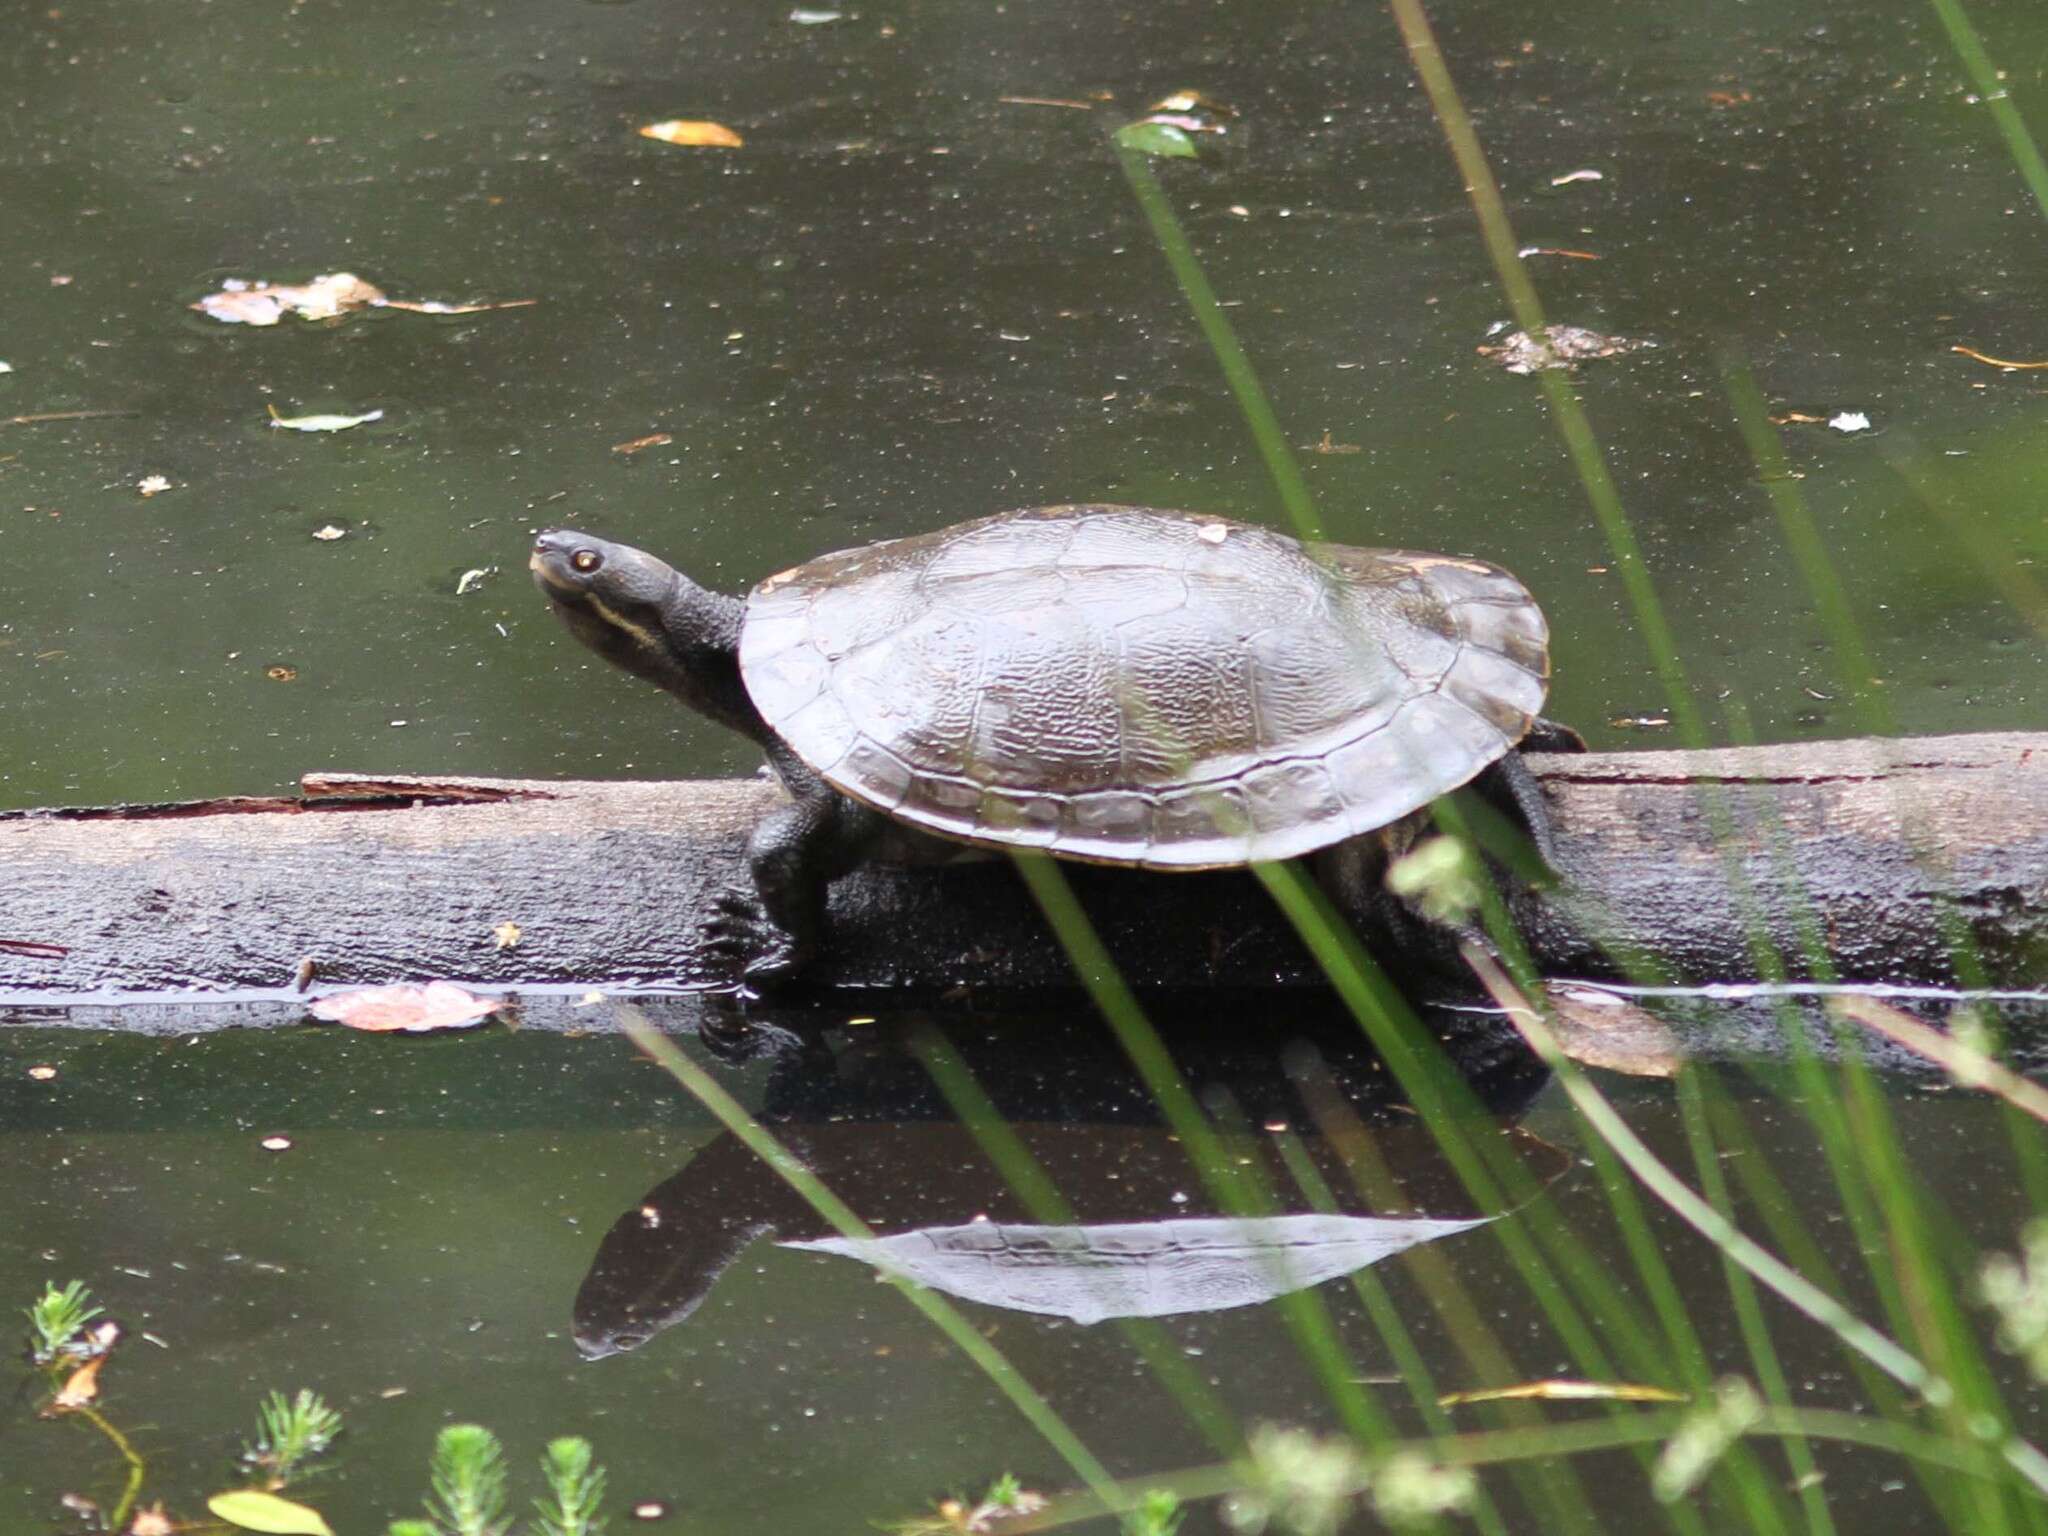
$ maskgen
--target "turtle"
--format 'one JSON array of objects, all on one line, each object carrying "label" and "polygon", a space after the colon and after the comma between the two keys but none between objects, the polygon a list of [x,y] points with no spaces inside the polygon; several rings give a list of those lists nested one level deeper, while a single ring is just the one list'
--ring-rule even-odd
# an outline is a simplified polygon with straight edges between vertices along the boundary
[{"label": "turtle", "polygon": [[1091,503],[1023,509],[827,555],[762,580],[744,600],[706,590],[649,553],[565,527],[538,535],[529,566],[555,613],[586,646],[758,744],[791,798],[753,828],[747,851],[751,883],[723,894],[711,934],[755,992],[799,979],[824,934],[826,885],[870,859],[939,863],[978,850],[1027,849],[1082,862],[1165,871],[1211,870],[1310,854],[1346,916],[1363,925],[1388,908],[1380,877],[1431,801],[1473,780],[1526,828],[1547,863],[1553,850],[1546,804],[1517,747],[1580,748],[1576,733],[1541,716],[1549,672],[1547,623],[1528,590],[1502,567],[1461,556],[1304,543],[1276,531],[1207,513]]}]

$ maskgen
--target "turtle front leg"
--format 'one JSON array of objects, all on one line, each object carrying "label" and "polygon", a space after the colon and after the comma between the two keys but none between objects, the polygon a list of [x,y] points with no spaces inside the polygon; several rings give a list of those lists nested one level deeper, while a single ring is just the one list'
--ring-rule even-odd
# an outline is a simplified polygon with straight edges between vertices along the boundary
[{"label": "turtle front leg", "polygon": [[752,887],[734,886],[722,894],[708,926],[711,947],[740,964],[742,984],[757,991],[773,990],[795,982],[814,955],[823,934],[828,883],[865,861],[885,823],[880,814],[844,797],[796,760],[778,755],[774,764],[793,800],[764,817],[750,835],[747,852]]}]

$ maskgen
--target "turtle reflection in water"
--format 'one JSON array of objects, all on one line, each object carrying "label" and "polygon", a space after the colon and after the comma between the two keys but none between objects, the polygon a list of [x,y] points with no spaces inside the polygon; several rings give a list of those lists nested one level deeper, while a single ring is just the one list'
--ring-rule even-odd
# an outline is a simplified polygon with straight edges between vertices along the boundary
[{"label": "turtle reflection in water", "polygon": [[[1349,1274],[1403,1251],[1486,1224],[1500,1213],[1476,1206],[1430,1130],[1406,1117],[1366,1128],[1399,1203],[1382,1207],[1352,1195],[1350,1165],[1319,1136],[1296,1143],[1344,1205],[1320,1212],[1306,1199],[1269,1137],[1249,1142],[1254,1182],[1274,1191],[1275,1210],[1251,1220],[1229,1217],[1210,1204],[1184,1146],[1164,1126],[1016,1122],[1011,1129],[1060,1190],[1072,1224],[1041,1225],[968,1129],[956,1123],[847,1122],[775,1125],[776,1136],[876,1231],[873,1245],[844,1239],[743,1143],[723,1133],[612,1225],[576,1297],[574,1331],[579,1352],[594,1359],[629,1351],[694,1314],[724,1273],[757,1241],[862,1260],[880,1271],[981,1304],[1086,1323],[1121,1317],[1193,1314],[1251,1305]],[[1571,1167],[1570,1154],[1518,1129],[1495,1125],[1490,1132],[1541,1186]]]},{"label": "turtle reflection in water", "polygon": [[649,554],[568,529],[540,534],[529,561],[538,585],[572,633],[605,657],[759,743],[793,800],[757,825],[747,849],[753,886],[723,896],[712,936],[758,988],[797,976],[821,939],[826,884],[872,858],[941,863],[967,848],[1034,849],[1072,860],[1166,871],[1206,870],[1314,854],[1318,876],[1353,923],[1397,939],[1407,925],[1382,888],[1386,861],[1411,843],[1424,806],[1472,781],[1520,821],[1546,858],[1551,847],[1544,800],[1516,747],[1575,748],[1574,733],[1539,718],[1549,672],[1546,623],[1527,590],[1498,566],[1450,556],[1318,545],[1206,514],[1094,505],[1028,509],[827,556],[764,580],[745,601],[707,591]]}]

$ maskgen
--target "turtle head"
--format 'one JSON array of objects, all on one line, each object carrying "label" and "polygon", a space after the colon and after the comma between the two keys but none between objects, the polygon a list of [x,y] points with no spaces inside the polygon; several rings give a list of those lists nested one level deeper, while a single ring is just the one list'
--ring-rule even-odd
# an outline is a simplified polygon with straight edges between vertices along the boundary
[{"label": "turtle head", "polygon": [[665,686],[676,661],[668,636],[669,614],[686,579],[664,562],[640,550],[567,528],[543,532],[536,540],[528,562],[536,583],[562,622],[581,642],[620,667]]},{"label": "turtle head", "polygon": [[537,536],[528,563],[537,585],[558,617],[576,638],[608,661],[664,689],[715,718],[757,737],[766,731],[745,695],[738,671],[738,637],[745,607],[739,600],[707,591],[653,555],[573,529],[556,529]]}]

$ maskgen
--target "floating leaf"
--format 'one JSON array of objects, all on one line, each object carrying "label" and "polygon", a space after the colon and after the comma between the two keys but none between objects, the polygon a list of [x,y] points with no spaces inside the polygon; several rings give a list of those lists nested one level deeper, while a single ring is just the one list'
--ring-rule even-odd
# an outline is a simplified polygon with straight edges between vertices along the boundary
[{"label": "floating leaf", "polygon": [[152,474],[139,480],[136,488],[139,495],[145,498],[153,497],[172,488],[172,482],[164,476]]},{"label": "floating leaf", "polygon": [[677,146],[735,148],[743,147],[743,139],[727,126],[714,121],[676,119],[644,125],[638,131],[639,135]]},{"label": "floating leaf", "polygon": [[1583,327],[1552,324],[1540,340],[1518,329],[1497,343],[1480,345],[1476,351],[1511,373],[1527,374],[1554,369],[1567,369],[1580,362],[1619,355],[1657,345],[1654,341],[1601,334]]},{"label": "floating leaf", "polygon": [[238,1527],[275,1536],[334,1536],[332,1529],[317,1510],[260,1490],[244,1489],[215,1494],[207,1500],[207,1506],[216,1517]]},{"label": "floating leaf", "polygon": [[450,982],[438,981],[424,985],[402,984],[334,995],[310,1002],[309,1011],[314,1017],[368,1032],[424,1032],[472,1026],[506,1006],[503,1000],[478,996]]},{"label": "floating leaf", "polygon": [[329,413],[290,417],[283,417],[272,404],[268,408],[273,427],[304,432],[338,432],[382,419],[384,412],[380,409],[357,415],[333,414]]},{"label": "floating leaf", "polygon": [[515,923],[506,920],[495,926],[492,931],[496,948],[501,950],[512,949],[518,946],[523,936],[521,928]]},{"label": "floating leaf", "polygon": [[657,432],[646,436],[612,445],[611,451],[623,455],[631,455],[647,448],[667,445],[673,442],[672,434],[664,432]]},{"label": "floating leaf", "polygon": [[1176,125],[1149,120],[1141,120],[1121,127],[1114,136],[1121,147],[1159,158],[1198,158],[1198,152],[1193,139],[1186,130]]}]

